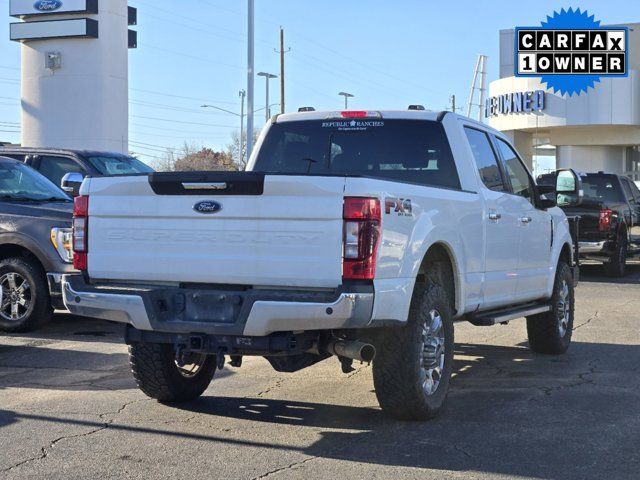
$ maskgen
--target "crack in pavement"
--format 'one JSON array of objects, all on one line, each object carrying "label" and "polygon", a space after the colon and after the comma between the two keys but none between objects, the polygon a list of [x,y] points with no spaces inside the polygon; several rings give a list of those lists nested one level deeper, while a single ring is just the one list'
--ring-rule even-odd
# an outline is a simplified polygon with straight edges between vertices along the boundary
[{"label": "crack in pavement", "polygon": [[[254,395],[260,397],[282,386],[282,385],[285,381],[285,377],[281,377],[277,379],[276,379],[275,383],[264,390],[263,390]],[[245,398],[250,398],[250,396],[246,396]]]},{"label": "crack in pavement", "polygon": [[588,324],[593,320],[599,317],[599,311],[596,311],[594,315],[582,323],[577,325],[573,327],[573,331],[574,331]]},{"label": "crack in pavement", "polygon": [[[64,435],[57,438],[50,442],[48,446],[41,447],[39,454],[21,461],[1,470],[0,472],[8,472],[26,464],[47,458],[55,446],[61,441],[65,440],[90,436],[94,434],[108,429],[115,420],[115,418],[104,421],[105,422],[101,426],[94,428],[90,431],[71,435]],[[139,399],[124,403],[116,412],[106,412],[98,415],[102,421],[106,415],[117,415],[123,412],[129,405],[152,400],[150,399]]]},{"label": "crack in pavement", "polygon": [[319,458],[321,458],[317,456],[312,456],[301,461],[295,462],[284,467],[280,467],[274,470],[265,473],[259,476],[253,478],[250,480],[257,480],[265,478],[284,471],[293,469],[312,460]]},{"label": "crack in pavement", "polygon": [[[544,392],[545,396],[550,396],[554,393],[565,389],[578,387],[584,385],[590,384],[594,384],[595,380],[592,378],[587,378],[587,376],[596,374],[596,365],[599,359],[595,359],[588,362],[589,371],[583,372],[577,374],[579,381],[574,383],[560,385],[553,387],[539,386],[533,387]],[[536,398],[531,398],[530,401],[536,401]]]}]

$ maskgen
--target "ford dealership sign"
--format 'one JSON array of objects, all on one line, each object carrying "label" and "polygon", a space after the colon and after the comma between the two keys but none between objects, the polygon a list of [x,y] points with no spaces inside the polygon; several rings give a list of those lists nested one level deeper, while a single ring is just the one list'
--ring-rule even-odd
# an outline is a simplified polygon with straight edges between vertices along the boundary
[{"label": "ford dealership sign", "polygon": [[58,10],[63,6],[62,1],[58,0],[39,0],[34,3],[34,9],[44,12],[48,12]]},{"label": "ford dealership sign", "polygon": [[11,17],[22,18],[37,18],[52,15],[50,16],[65,14],[98,14],[98,6],[99,0],[9,0],[9,9]]}]

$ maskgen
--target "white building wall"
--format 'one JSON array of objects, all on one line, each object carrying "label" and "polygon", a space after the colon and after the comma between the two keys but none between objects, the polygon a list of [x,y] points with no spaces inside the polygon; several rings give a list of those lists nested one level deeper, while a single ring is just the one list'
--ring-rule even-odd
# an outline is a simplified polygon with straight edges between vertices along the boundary
[{"label": "white building wall", "polygon": [[569,168],[573,167],[586,172],[595,172],[599,171],[614,172],[618,173],[624,171],[624,147],[616,146],[558,146],[556,150],[556,168]]},{"label": "white building wall", "polygon": [[[109,151],[128,152],[128,81],[127,0],[101,0],[98,15],[82,15],[99,21],[99,38],[57,39],[25,42],[22,46],[22,146],[105,150]],[[61,52],[62,68],[52,72],[45,68],[45,53],[50,51]],[[54,18],[78,18],[78,16],[61,15]]]}]

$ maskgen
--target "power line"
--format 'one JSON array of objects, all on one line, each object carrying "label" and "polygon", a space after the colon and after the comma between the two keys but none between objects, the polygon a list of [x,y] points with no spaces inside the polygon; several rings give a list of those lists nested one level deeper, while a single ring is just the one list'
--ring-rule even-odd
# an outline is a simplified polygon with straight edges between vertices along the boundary
[{"label": "power line", "polygon": [[194,97],[179,95],[172,94],[150,90],[135,88],[129,88],[130,91],[134,91],[152,94],[160,96],[183,99],[191,100],[195,100],[199,102],[209,102],[219,104],[237,105],[237,102],[232,102],[217,100],[212,100],[207,98],[201,97]]},{"label": "power line", "polygon": [[174,138],[188,140],[200,140],[217,139],[230,138],[228,134],[227,135],[213,136],[215,135],[207,136],[195,136],[191,137],[184,135],[169,135],[162,133],[152,133],[137,131],[130,131],[130,133],[137,135],[143,136],[147,136],[163,138]]},{"label": "power line", "polygon": [[196,122],[180,121],[173,119],[168,119],[156,117],[152,117],[136,115],[128,115],[133,118],[137,118],[153,120],[168,122],[179,124],[197,125],[214,127],[225,128],[236,128],[236,126],[215,124],[204,123]]},{"label": "power line", "polygon": [[140,42],[138,47],[144,47],[149,48],[178,56],[197,60],[199,61],[230,68],[242,70],[243,69],[241,66],[220,62],[213,61],[209,58],[201,57],[184,53],[182,52],[175,51],[161,47],[154,46],[149,44]]},{"label": "power line", "polygon": [[199,114],[200,115],[223,115],[223,113],[204,111],[202,109],[198,109],[192,108],[175,106],[135,100],[129,102],[130,105],[137,105],[145,107],[161,109],[175,111]]}]

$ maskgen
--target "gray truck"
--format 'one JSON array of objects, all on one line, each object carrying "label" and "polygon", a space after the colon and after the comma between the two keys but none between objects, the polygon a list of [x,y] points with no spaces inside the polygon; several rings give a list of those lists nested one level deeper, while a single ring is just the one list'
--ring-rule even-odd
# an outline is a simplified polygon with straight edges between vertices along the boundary
[{"label": "gray truck", "polygon": [[61,295],[61,278],[63,274],[73,272],[71,238],[72,200],[56,186],[35,170],[19,161],[5,157],[0,157],[0,330],[8,332],[19,332],[31,330],[46,322],[51,318],[54,308],[64,308]]}]

